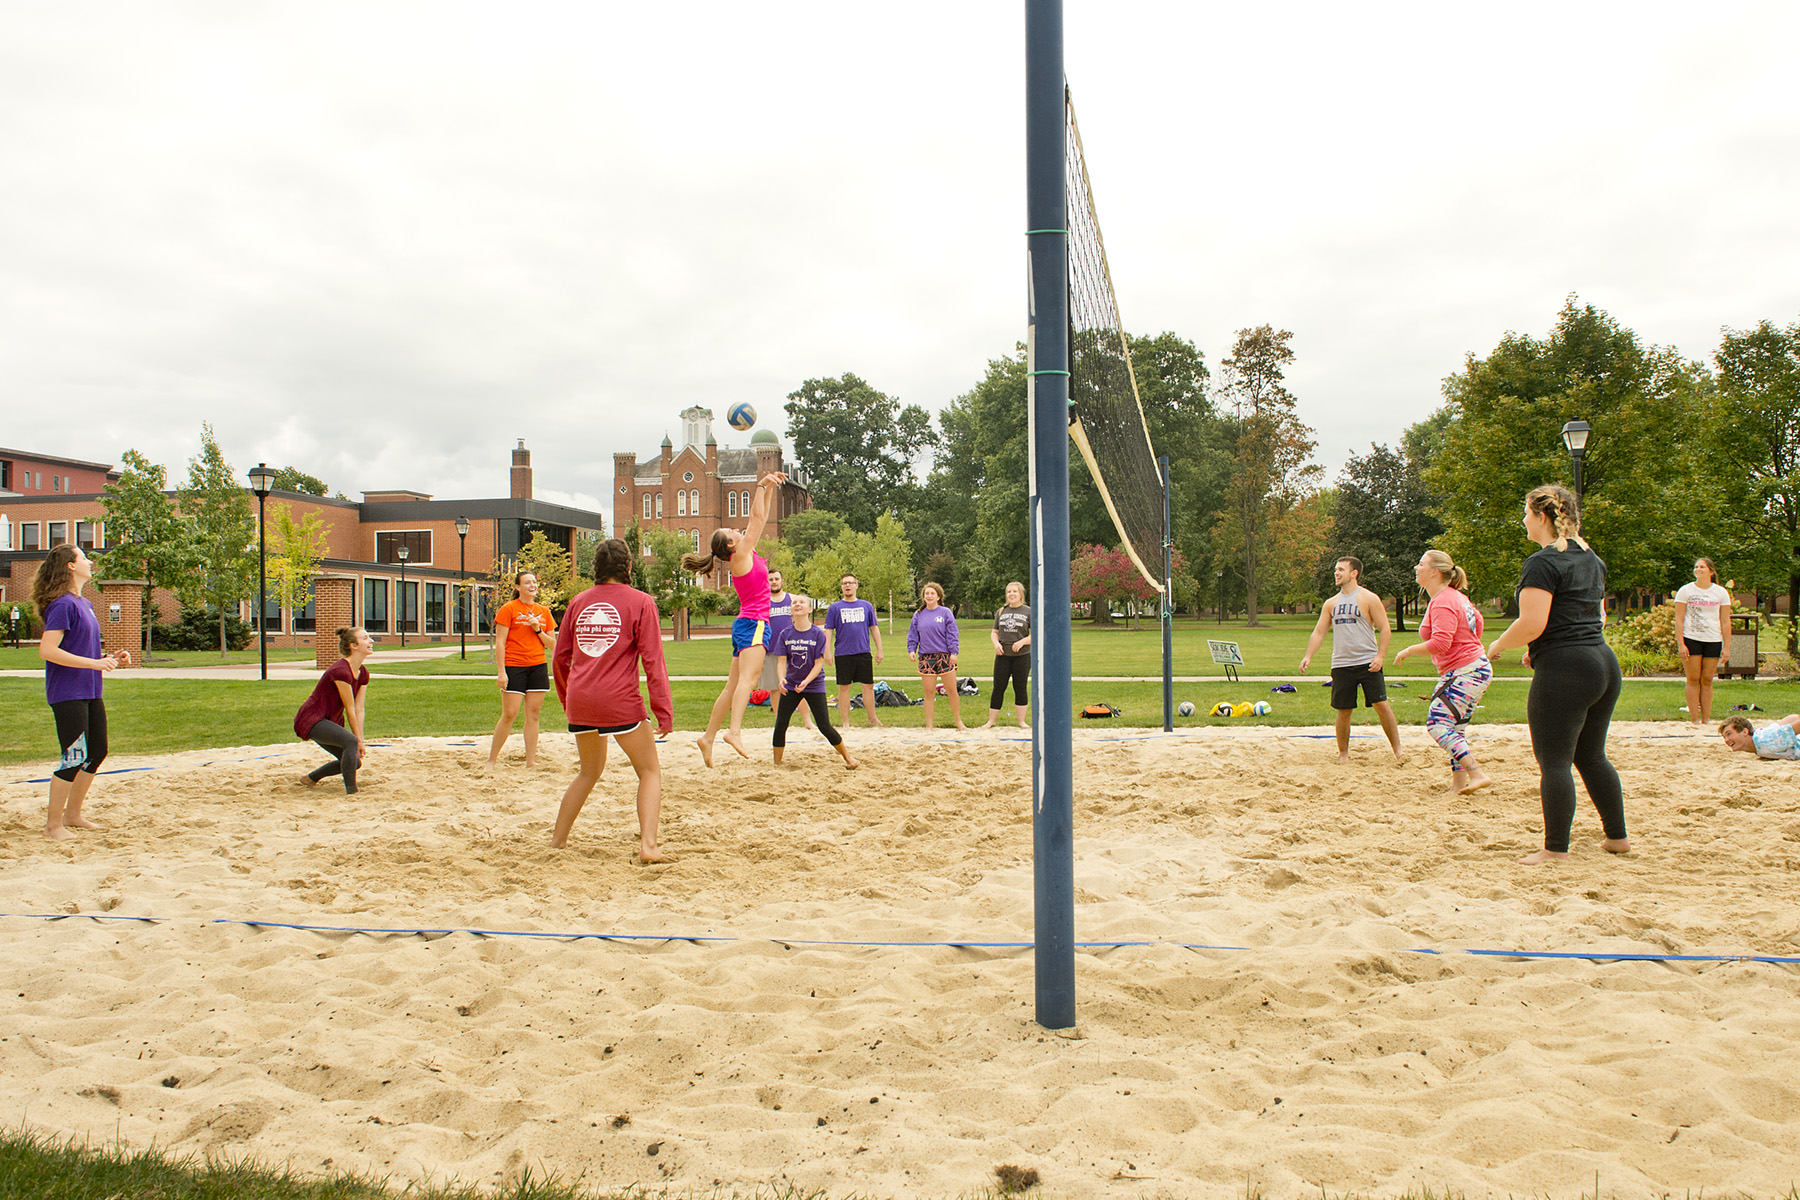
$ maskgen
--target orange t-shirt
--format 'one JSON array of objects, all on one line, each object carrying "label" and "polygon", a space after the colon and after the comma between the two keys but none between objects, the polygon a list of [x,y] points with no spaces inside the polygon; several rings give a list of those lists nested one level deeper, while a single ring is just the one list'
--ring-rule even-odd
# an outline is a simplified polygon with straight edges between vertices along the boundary
[{"label": "orange t-shirt", "polygon": [[522,621],[527,614],[535,614],[541,622],[541,632],[552,632],[556,629],[554,617],[546,607],[514,598],[501,607],[493,618],[496,626],[504,625],[508,629],[504,650],[504,665],[522,667],[546,663],[546,652],[538,632]]}]

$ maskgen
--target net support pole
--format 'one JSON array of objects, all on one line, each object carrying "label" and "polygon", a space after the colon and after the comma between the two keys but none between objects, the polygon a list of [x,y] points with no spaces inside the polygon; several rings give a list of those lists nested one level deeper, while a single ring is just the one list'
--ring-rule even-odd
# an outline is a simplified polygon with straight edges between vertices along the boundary
[{"label": "net support pole", "polygon": [[1172,658],[1172,534],[1169,460],[1167,456],[1159,456],[1158,463],[1163,493],[1163,530],[1162,593],[1160,597],[1162,649],[1163,687],[1163,725],[1165,732],[1172,732],[1174,712]]},{"label": "net support pole", "polygon": [[1070,615],[1068,266],[1065,161],[1066,118],[1062,0],[1026,0],[1026,96],[1031,392],[1029,421],[1031,450],[1030,511],[1037,554],[1033,567],[1040,631],[1031,644],[1038,693],[1033,730],[1034,944],[1037,1022],[1049,1029],[1066,1029],[1075,1026],[1074,950],[1071,623]]}]

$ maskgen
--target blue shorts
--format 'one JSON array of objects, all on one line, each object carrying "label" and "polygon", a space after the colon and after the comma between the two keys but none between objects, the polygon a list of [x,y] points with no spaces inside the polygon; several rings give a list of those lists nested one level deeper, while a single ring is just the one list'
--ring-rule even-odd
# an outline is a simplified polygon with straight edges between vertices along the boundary
[{"label": "blue shorts", "polygon": [[772,636],[769,623],[766,619],[755,619],[740,617],[733,620],[732,637],[733,656],[737,657],[743,650],[755,645],[761,646],[766,651],[772,643]]}]

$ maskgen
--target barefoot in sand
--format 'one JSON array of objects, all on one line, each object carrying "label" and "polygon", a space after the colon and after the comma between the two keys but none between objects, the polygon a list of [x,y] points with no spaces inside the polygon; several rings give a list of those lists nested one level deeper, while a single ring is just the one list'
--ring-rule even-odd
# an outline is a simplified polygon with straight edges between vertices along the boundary
[{"label": "barefoot in sand", "polygon": [[836,749],[849,769],[857,769],[860,765],[850,752],[847,743],[841,743]]},{"label": "barefoot in sand", "polygon": [[318,786],[318,781],[313,779],[310,775],[303,774],[301,782],[305,786],[309,788],[314,788]]},{"label": "barefoot in sand", "polygon": [[73,840],[77,835],[62,826],[57,826],[47,826],[44,832],[46,837],[55,840]]},{"label": "barefoot in sand", "polygon": [[1565,852],[1554,852],[1546,849],[1538,851],[1517,860],[1522,865],[1538,865],[1549,862],[1559,862],[1569,858],[1569,854]]},{"label": "barefoot in sand", "polygon": [[735,734],[728,731],[722,735],[722,739],[735,750],[742,758],[749,759],[749,755],[742,745],[741,734]]},{"label": "barefoot in sand", "polygon": [[665,855],[655,846],[640,846],[638,857],[641,864],[661,864],[673,862],[673,859]]},{"label": "barefoot in sand", "polygon": [[1469,793],[1492,786],[1493,780],[1478,768],[1467,774],[1466,780],[1462,786],[1456,790],[1460,793]]},{"label": "barefoot in sand", "polygon": [[704,735],[696,740],[696,745],[700,751],[705,765],[709,768],[713,766],[712,752],[713,738]]},{"label": "barefoot in sand", "polygon": [[1340,764],[1348,764],[1350,761],[1350,757],[1347,751],[1341,751],[1338,756],[1337,761]]},{"label": "barefoot in sand", "polygon": [[991,716],[988,721],[977,727],[980,729],[990,729],[995,728],[996,724],[995,720]]},{"label": "barefoot in sand", "polygon": [[80,814],[71,816],[65,815],[64,824],[65,828],[70,827],[91,830],[99,830],[101,826],[92,822]]},{"label": "barefoot in sand", "polygon": [[1618,854],[1631,853],[1631,844],[1629,839],[1605,839],[1602,843],[1602,849],[1609,853]]}]

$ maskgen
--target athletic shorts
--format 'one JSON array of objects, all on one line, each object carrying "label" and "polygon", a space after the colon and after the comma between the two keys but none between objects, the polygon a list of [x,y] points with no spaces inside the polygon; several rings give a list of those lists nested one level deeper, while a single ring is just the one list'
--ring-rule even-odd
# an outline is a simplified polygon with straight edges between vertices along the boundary
[{"label": "athletic shorts", "polygon": [[629,724],[612,726],[601,726],[568,724],[568,731],[573,734],[596,733],[603,737],[628,733],[640,727],[644,722],[640,720]]},{"label": "athletic shorts", "polygon": [[839,686],[849,686],[859,684],[873,685],[874,679],[872,654],[868,651],[858,654],[841,654],[835,657],[836,681]]},{"label": "athletic shorts", "polygon": [[1718,659],[1721,655],[1723,643],[1719,641],[1700,641],[1684,636],[1683,640],[1690,654],[1696,657]]},{"label": "athletic shorts", "polygon": [[918,670],[920,675],[940,675],[954,672],[955,655],[945,652],[936,652],[932,653],[919,653]]},{"label": "athletic shorts", "polygon": [[504,690],[508,693],[518,693],[547,692],[551,686],[547,664],[540,663],[530,666],[506,666],[507,683]]},{"label": "athletic shorts", "polygon": [[1370,670],[1368,663],[1354,666],[1336,667],[1331,668],[1331,707],[1335,710],[1353,710],[1357,707],[1356,700],[1358,689],[1362,691],[1366,707],[1372,707],[1378,703],[1387,701],[1383,672]]},{"label": "athletic shorts", "polygon": [[78,773],[95,774],[107,754],[107,719],[103,700],[97,699],[61,701],[51,705],[61,753],[58,767],[53,770],[53,776],[65,782],[73,781]]},{"label": "athletic shorts", "polygon": [[742,651],[758,644],[766,650],[771,646],[772,638],[769,622],[765,619],[755,619],[740,617],[733,620],[732,637],[733,656],[737,657]]}]

